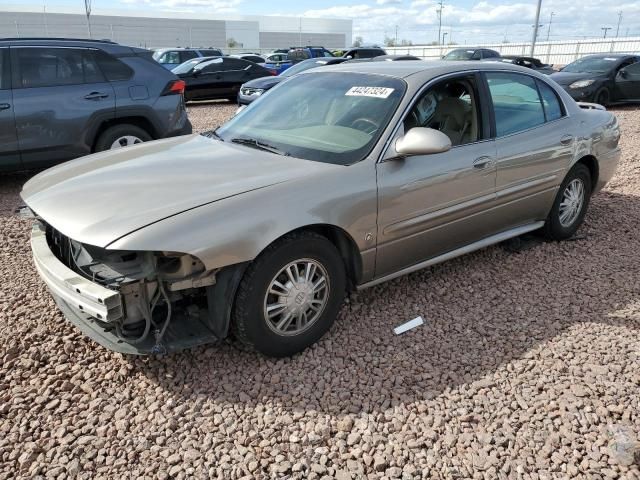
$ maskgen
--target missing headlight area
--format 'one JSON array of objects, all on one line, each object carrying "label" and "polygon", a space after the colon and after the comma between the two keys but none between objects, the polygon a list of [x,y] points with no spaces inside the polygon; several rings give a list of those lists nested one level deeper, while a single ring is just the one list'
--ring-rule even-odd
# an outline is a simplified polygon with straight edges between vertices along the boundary
[{"label": "missing headlight area", "polygon": [[[214,334],[218,339],[226,331],[217,324],[222,318],[217,312],[223,308],[213,301],[217,270],[208,270],[200,260],[188,254],[172,252],[150,252],[110,250],[80,243],[64,235],[52,227],[46,225],[46,239],[51,253],[68,268],[93,283],[119,293],[123,314],[113,318],[103,318],[99,315],[92,315],[81,305],[70,305],[92,318],[85,318],[107,333],[117,336],[118,341],[140,348],[140,353],[161,353],[183,347],[182,343],[190,341],[187,337],[211,338]],[[202,329],[208,330],[211,334],[202,336]],[[179,344],[174,348],[168,348],[168,343]],[[77,293],[82,294],[79,287]]]}]

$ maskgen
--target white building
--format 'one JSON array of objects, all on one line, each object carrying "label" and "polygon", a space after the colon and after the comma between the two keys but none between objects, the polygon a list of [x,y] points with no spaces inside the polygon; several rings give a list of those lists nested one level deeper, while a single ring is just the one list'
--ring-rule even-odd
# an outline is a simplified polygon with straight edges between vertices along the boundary
[{"label": "white building", "polygon": [[[344,48],[352,43],[352,20],[299,17],[237,15],[214,16],[197,14],[173,13],[160,13],[110,12],[102,10],[90,16],[91,37],[95,39],[108,39],[127,45],[145,47],[220,47],[227,50],[228,41],[233,38],[243,50],[265,50],[305,45],[321,45],[327,48]],[[9,6],[0,6],[0,37],[59,37],[84,38],[88,36],[88,24],[84,13],[58,8],[54,11],[45,7]]]}]

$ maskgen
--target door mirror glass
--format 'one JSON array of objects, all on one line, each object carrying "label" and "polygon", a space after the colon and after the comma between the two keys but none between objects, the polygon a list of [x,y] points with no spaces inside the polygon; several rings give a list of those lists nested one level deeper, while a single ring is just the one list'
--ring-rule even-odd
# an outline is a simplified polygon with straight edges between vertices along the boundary
[{"label": "door mirror glass", "polygon": [[625,69],[621,69],[617,74],[618,78],[626,79],[628,76],[628,74],[626,70]]},{"label": "door mirror glass", "polygon": [[445,134],[435,129],[423,127],[413,127],[404,136],[396,140],[395,148],[397,153],[404,156],[422,155],[426,155],[445,152],[451,149],[452,146],[450,138]]}]

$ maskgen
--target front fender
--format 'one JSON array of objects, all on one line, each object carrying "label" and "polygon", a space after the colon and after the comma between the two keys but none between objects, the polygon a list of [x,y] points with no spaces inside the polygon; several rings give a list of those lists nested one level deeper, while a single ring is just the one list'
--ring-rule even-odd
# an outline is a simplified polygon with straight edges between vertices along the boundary
[{"label": "front fender", "polygon": [[363,255],[363,280],[373,274],[374,263],[377,205],[377,193],[374,161],[365,161],[322,174],[282,183],[195,208],[160,221],[133,232],[111,243],[107,248],[121,250],[172,251],[187,253],[199,258],[209,270],[254,260],[271,242],[290,232],[306,226],[321,224],[339,227],[350,235],[361,253],[369,251],[370,255]]}]

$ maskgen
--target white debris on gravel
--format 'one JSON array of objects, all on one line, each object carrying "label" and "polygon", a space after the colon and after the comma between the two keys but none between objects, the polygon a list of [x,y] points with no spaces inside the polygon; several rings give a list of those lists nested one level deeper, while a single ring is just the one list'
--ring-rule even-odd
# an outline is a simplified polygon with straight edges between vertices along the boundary
[{"label": "white debris on gravel", "polygon": [[[542,244],[513,255],[498,245],[348,297],[334,328],[318,344],[293,358],[274,360],[241,350],[232,342],[159,358],[124,357],[98,346],[65,321],[35,273],[29,254],[29,221],[14,215],[19,190],[28,175],[3,175],[0,184],[0,479],[27,478],[225,478],[353,479],[357,478],[602,479],[640,479],[639,460],[630,461],[629,450],[640,433],[640,109],[616,109],[623,127],[623,162],[610,188],[593,199],[580,241]],[[211,130],[236,110],[233,104],[215,103],[188,107],[196,130]],[[428,310],[429,326],[398,337],[388,335],[398,318],[410,318]]]},{"label": "white debris on gravel", "polygon": [[398,326],[393,329],[394,335],[399,335],[424,324],[424,319],[420,316],[415,318]]}]

